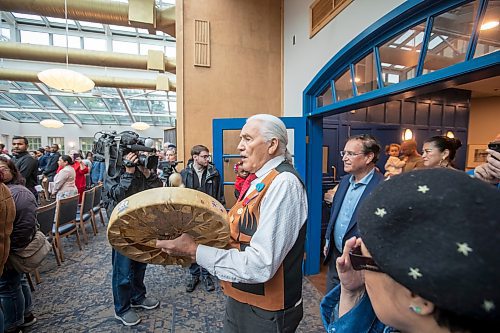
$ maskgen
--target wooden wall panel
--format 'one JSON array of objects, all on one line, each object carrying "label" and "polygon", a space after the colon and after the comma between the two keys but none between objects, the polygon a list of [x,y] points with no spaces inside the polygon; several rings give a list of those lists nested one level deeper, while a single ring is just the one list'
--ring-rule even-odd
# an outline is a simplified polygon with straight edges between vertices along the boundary
[{"label": "wooden wall panel", "polygon": [[[182,126],[184,152],[188,152],[194,144],[204,144],[212,150],[212,118],[230,118],[247,117],[257,113],[269,113],[281,117],[282,55],[282,46],[281,1],[267,0],[244,1],[224,0],[207,0],[205,1],[183,1],[182,26],[177,28],[182,31],[182,52],[178,51],[178,56],[183,58],[182,67],[177,70],[182,72],[182,85],[176,94],[182,94],[182,105],[178,106],[182,121],[178,126]],[[195,20],[210,21],[210,67],[193,66],[194,52]]]}]

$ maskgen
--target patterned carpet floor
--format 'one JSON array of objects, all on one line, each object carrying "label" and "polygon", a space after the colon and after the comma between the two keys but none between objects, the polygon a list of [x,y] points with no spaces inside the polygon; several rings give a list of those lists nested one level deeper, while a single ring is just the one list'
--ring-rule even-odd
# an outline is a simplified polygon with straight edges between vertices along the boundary
[{"label": "patterned carpet floor", "polygon": [[[106,238],[105,229],[98,219],[100,233],[95,237],[90,233],[88,245],[83,244],[83,250],[79,251],[74,236],[63,240],[65,260],[59,268],[52,252],[48,255],[40,269],[42,282],[35,286],[36,290],[32,293],[36,316],[39,321],[25,332],[165,332],[222,332],[225,298],[218,284],[215,292],[206,292],[200,284],[193,293],[185,293],[185,281],[187,270],[179,266],[164,266],[148,265],[145,280],[148,294],[160,300],[160,307],[152,310],[137,310],[143,321],[130,329],[114,318],[113,303],[111,287],[111,248]],[[303,286],[304,316],[297,332],[323,332],[319,311],[319,303],[322,296],[305,277]],[[89,233],[91,226],[86,226]]]}]

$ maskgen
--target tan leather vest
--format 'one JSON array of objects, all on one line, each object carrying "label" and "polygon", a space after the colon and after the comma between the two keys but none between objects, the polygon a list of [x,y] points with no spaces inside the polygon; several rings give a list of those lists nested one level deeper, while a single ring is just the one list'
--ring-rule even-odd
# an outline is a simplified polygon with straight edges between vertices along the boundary
[{"label": "tan leather vest", "polygon": [[[270,280],[264,283],[251,284],[247,283],[233,283],[221,280],[222,289],[226,295],[240,302],[256,306],[269,311],[276,311],[293,307],[301,299],[302,283],[302,261],[304,253],[305,231],[305,223],[294,246],[287,255],[275,274]],[[255,189],[242,200],[236,203],[228,214],[230,224],[231,236],[230,246],[243,252],[249,244],[252,237],[258,228],[260,216],[260,204],[272,182],[279,173],[281,164],[277,169],[273,169],[257,186],[260,190]],[[283,168],[296,174],[292,167],[288,164]]]}]

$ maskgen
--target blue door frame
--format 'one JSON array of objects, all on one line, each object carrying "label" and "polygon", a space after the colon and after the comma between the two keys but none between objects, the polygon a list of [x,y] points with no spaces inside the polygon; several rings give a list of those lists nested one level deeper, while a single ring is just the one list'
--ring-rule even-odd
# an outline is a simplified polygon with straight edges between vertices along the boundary
[{"label": "blue door frame", "polygon": [[[230,118],[226,119],[213,119],[213,160],[215,165],[220,172],[225,185],[230,185],[234,183],[226,182],[224,175],[224,158],[230,158],[239,157],[239,155],[229,154],[224,154],[224,144],[223,139],[225,130],[240,130],[245,124],[246,118]],[[307,186],[308,181],[308,174],[306,168],[306,117],[281,117],[287,129],[294,129],[294,166]],[[304,272],[306,275],[315,274],[318,270],[320,266],[315,265],[315,260],[310,260],[319,254],[320,226],[321,221],[314,221],[308,220],[305,249],[306,253],[304,264]]]}]

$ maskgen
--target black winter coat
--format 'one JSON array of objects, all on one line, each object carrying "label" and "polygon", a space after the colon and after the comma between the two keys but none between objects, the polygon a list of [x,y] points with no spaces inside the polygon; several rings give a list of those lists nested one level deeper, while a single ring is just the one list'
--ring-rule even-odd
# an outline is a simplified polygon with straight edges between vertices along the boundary
[{"label": "black winter coat", "polygon": [[193,163],[194,162],[190,161],[185,169],[181,171],[182,180],[185,187],[201,191],[211,196],[217,200],[223,205],[225,206],[224,188],[222,183],[220,174],[213,164],[209,164],[207,168],[203,173],[202,180],[202,184],[199,184],[198,177],[193,167]]},{"label": "black winter coat", "polygon": [[24,152],[13,156],[12,160],[23,177],[25,178],[26,182],[25,186],[33,193],[35,193],[35,185],[37,185],[38,161],[31,156],[28,152]]},{"label": "black winter coat", "polygon": [[105,194],[103,197],[104,205],[106,209],[108,216],[110,216],[115,206],[124,199],[134,194],[141,192],[145,190],[163,186],[163,184],[155,172],[152,171],[150,177],[146,179],[143,173],[136,167],[134,174],[126,173],[123,166],[119,177],[112,178],[105,174],[104,185]]}]

